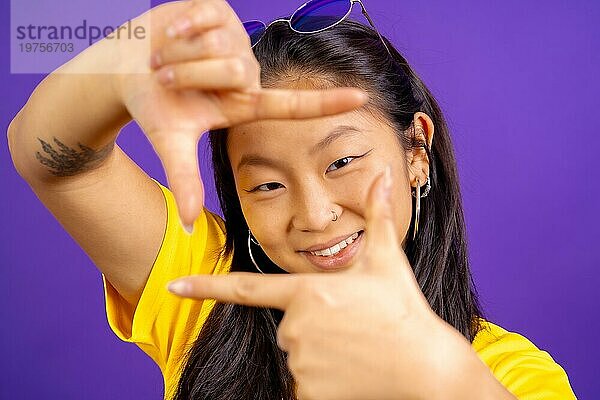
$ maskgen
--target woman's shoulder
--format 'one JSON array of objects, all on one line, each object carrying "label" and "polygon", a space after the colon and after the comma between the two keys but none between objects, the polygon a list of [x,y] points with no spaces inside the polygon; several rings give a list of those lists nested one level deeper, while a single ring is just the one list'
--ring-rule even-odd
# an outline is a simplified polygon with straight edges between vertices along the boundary
[{"label": "woman's shoulder", "polygon": [[[221,216],[205,208],[204,207],[201,214],[194,223],[194,234],[198,228],[213,228],[212,230],[219,233],[219,238],[224,240],[225,230],[225,225]],[[167,217],[172,219],[174,223],[176,219],[178,223],[179,214],[174,195],[172,191],[157,180],[153,178],[150,178],[156,183],[163,193],[167,210]],[[208,226],[198,226],[199,221],[202,224],[207,222]]]},{"label": "woman's shoulder", "polygon": [[203,211],[194,222],[194,231],[191,236],[185,231],[180,221],[173,193],[166,187],[155,181],[163,191],[167,209],[167,220],[163,239],[138,303],[133,313],[127,312],[117,291],[103,275],[107,319],[113,332],[124,341],[138,344],[154,360],[165,374],[191,339],[196,337],[214,304],[214,300],[194,301],[173,295],[165,288],[168,282],[185,276],[203,274],[213,275],[227,273],[230,268],[231,257],[224,257],[225,232],[223,220],[217,215],[207,210]]},{"label": "woman's shoulder", "polygon": [[510,331],[497,324],[483,318],[478,318],[480,326],[480,328],[472,343],[474,350],[479,352],[492,345],[505,345],[510,342],[512,350],[516,349],[514,346],[516,345],[518,349],[537,348],[531,341],[524,336],[516,332]]},{"label": "woman's shoulder", "polygon": [[[576,399],[571,387],[566,372],[553,358],[547,351],[539,348],[529,339],[523,335],[506,329],[499,325],[479,317],[481,328],[472,342],[472,347],[479,357],[490,369],[499,381],[520,399],[536,398],[553,399]],[[545,396],[538,397],[541,393]]]},{"label": "woman's shoulder", "polygon": [[500,354],[528,352],[537,356],[552,359],[548,353],[540,349],[530,340],[522,334],[506,329],[499,325],[483,318],[479,318],[480,328],[472,343],[473,348],[481,357],[489,357],[496,356]]}]

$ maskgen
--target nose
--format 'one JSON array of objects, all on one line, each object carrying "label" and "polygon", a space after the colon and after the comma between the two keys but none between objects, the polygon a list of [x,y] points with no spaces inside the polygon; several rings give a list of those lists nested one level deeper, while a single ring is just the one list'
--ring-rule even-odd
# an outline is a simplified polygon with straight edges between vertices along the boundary
[{"label": "nose", "polygon": [[[306,183],[301,190],[292,199],[293,203],[292,208],[293,212],[292,219],[292,226],[296,229],[302,231],[324,231],[334,218],[332,211],[336,209],[331,200],[331,196],[323,185],[317,184],[308,185]],[[340,211],[336,211],[338,219],[340,215]]]}]

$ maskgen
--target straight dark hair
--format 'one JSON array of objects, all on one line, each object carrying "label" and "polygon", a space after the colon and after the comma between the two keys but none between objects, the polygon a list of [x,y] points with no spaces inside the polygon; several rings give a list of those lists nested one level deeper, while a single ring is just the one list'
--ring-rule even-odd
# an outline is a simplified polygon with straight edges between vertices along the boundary
[{"label": "straight dark hair", "polygon": [[[291,79],[314,77],[314,83],[323,87],[356,86],[371,94],[368,109],[385,117],[398,133],[398,139],[406,150],[422,146],[429,156],[431,187],[429,195],[421,200],[421,212],[418,235],[413,242],[411,234],[406,240],[405,251],[421,289],[433,310],[471,342],[481,328],[479,318],[483,318],[469,266],[464,219],[457,170],[450,135],[440,108],[428,89],[390,42],[384,38],[393,57],[388,53],[375,31],[357,22],[344,21],[333,28],[314,34],[297,34],[284,23],[272,24],[253,50],[261,68],[262,86],[273,86]],[[276,342],[276,330],[283,312],[271,309],[216,303],[195,342],[185,356],[175,399],[206,399],[215,400],[238,399],[296,399],[294,379],[286,365],[286,353],[279,349]],[[242,212],[227,151],[227,128],[210,132],[215,182],[225,222],[226,242],[222,257],[232,257],[231,271],[257,272],[250,261],[247,250],[248,227]],[[431,150],[415,131],[412,122],[415,112],[424,112],[433,120],[435,137]],[[283,272],[260,251],[253,249],[257,262],[265,272]],[[414,212],[409,231],[414,229]]]}]

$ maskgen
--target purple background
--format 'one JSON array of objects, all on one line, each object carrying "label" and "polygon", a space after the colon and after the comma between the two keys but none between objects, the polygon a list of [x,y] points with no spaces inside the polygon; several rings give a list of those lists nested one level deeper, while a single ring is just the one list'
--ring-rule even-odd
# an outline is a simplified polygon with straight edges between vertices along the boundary
[{"label": "purple background", "polygon": [[[550,353],[566,370],[576,394],[584,400],[600,393],[597,365],[598,297],[600,259],[596,242],[600,235],[598,168],[593,161],[600,143],[595,117],[599,103],[600,2],[594,1],[547,1],[541,6],[515,0],[499,2],[461,1],[400,2],[388,0],[365,0],[368,9],[382,33],[390,37],[436,95],[449,121],[457,153],[466,212],[473,271],[485,310],[491,320],[510,330],[519,332]],[[6,144],[0,147],[0,172],[5,191],[2,197],[0,256],[0,352],[2,359],[0,398],[161,399],[163,381],[158,368],[138,347],[121,342],[109,329],[105,316],[101,278],[91,261],[39,201],[13,168]],[[8,1],[0,4],[3,21],[1,77],[4,96],[0,106],[4,130],[43,76],[9,74]],[[166,183],[161,165],[144,136],[133,123],[119,136],[119,144],[152,176]],[[258,18],[266,21],[291,12],[300,4],[296,1],[230,1],[242,20]],[[201,162],[204,175],[209,176],[207,160]],[[216,206],[212,194],[208,206]],[[199,152],[206,154],[204,141]]]}]

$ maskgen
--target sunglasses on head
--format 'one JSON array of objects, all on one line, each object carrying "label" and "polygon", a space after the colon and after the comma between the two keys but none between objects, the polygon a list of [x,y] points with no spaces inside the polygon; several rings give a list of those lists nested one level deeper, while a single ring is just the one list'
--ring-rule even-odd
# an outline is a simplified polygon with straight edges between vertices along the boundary
[{"label": "sunglasses on head", "polygon": [[313,33],[320,32],[335,26],[345,19],[351,12],[354,3],[360,4],[363,13],[370,25],[377,33],[387,51],[391,54],[389,49],[367,12],[361,0],[312,0],[305,3],[295,10],[290,19],[278,19],[271,22],[268,26],[261,21],[257,20],[248,21],[243,23],[245,29],[250,38],[252,48],[260,41],[268,27],[272,24],[278,22],[287,22],[292,30],[299,33]]}]

